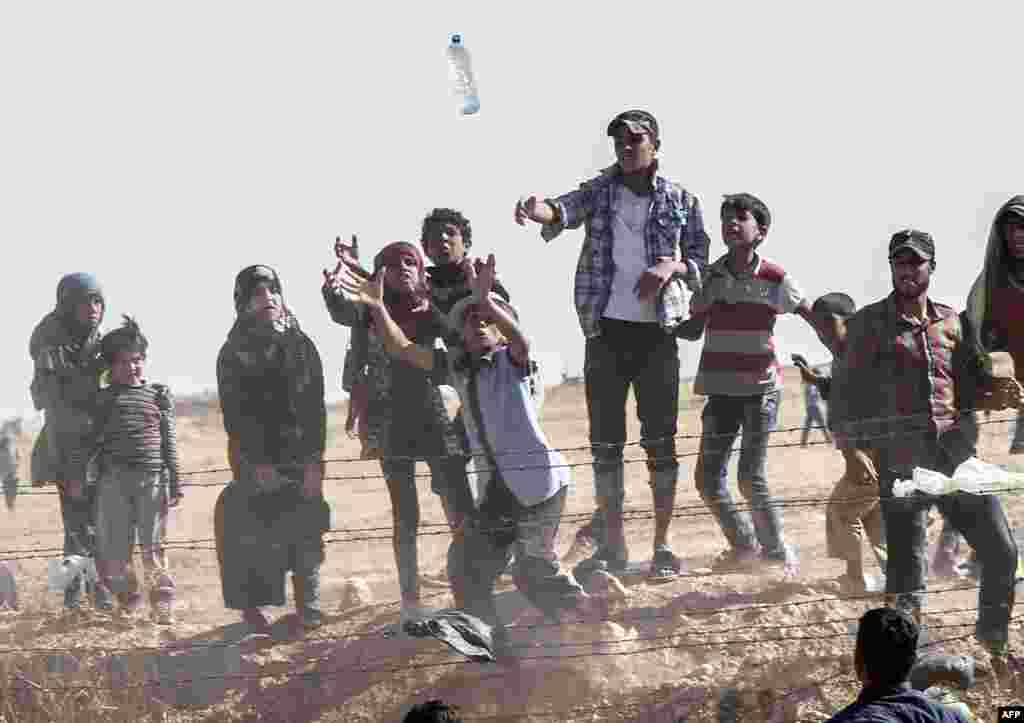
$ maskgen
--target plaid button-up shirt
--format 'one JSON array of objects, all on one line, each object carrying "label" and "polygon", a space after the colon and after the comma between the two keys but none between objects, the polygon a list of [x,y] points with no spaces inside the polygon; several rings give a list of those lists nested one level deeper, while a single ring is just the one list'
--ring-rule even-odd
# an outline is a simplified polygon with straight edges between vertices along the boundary
[{"label": "plaid button-up shirt", "polygon": [[[558,209],[558,223],[542,227],[541,236],[546,241],[551,241],[563,231],[585,225],[585,236],[575,274],[574,295],[575,305],[584,335],[589,338],[600,335],[600,321],[608,304],[615,268],[613,257],[613,223],[622,187],[621,172],[617,164],[604,170],[600,175],[581,184],[579,189],[548,201]],[[659,175],[656,168],[652,180],[652,195],[648,218],[644,231],[646,262],[648,267],[656,265],[658,257],[689,260],[696,265],[701,274],[707,262],[710,240],[704,229],[699,201],[681,186]],[[689,315],[688,302],[681,280],[675,278],[660,292],[656,307],[659,321],[666,330],[672,330]]]},{"label": "plaid button-up shirt", "polygon": [[925,439],[938,440],[949,431],[959,428],[962,416],[973,408],[979,368],[964,335],[960,317],[951,307],[928,300],[926,321],[900,315],[894,297],[890,296],[863,308],[849,320],[845,351],[835,368],[832,392],[830,396],[831,412],[839,430],[856,446],[887,450],[892,463],[915,464],[919,443]]}]

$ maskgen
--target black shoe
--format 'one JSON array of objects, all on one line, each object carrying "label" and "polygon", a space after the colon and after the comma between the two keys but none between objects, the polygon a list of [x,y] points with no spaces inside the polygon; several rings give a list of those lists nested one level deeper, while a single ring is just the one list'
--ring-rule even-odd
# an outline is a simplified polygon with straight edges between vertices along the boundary
[{"label": "black shoe", "polygon": [[682,570],[682,560],[677,556],[666,546],[661,546],[655,552],[652,559],[649,576],[652,581],[666,581],[678,577]]},{"label": "black shoe", "polygon": [[624,571],[628,564],[628,559],[619,555],[614,554],[606,548],[598,550],[593,556],[582,561],[573,568],[573,575],[580,584],[584,585],[589,576],[599,570],[612,573]]}]

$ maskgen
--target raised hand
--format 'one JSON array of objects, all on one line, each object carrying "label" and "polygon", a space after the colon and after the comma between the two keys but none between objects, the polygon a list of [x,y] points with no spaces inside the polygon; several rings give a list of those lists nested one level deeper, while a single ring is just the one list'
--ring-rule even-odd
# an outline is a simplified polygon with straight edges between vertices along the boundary
[{"label": "raised hand", "polygon": [[537,194],[531,194],[518,200],[515,209],[515,214],[514,216],[516,223],[522,226],[528,220],[543,224],[551,223],[555,218],[550,206]]},{"label": "raised hand", "polygon": [[485,302],[489,297],[494,287],[496,272],[496,260],[494,254],[489,254],[487,258],[486,263],[482,265],[478,273],[474,270],[474,288],[478,299]]},{"label": "raised hand", "polygon": [[373,277],[365,278],[356,274],[349,267],[341,266],[336,275],[338,293],[351,302],[368,306],[376,306],[383,305],[383,273],[378,273]]},{"label": "raised hand", "polygon": [[341,261],[349,265],[359,265],[359,252],[357,235],[353,233],[349,244],[344,243],[339,235],[336,238],[334,248],[335,255]]},{"label": "raised hand", "polygon": [[672,259],[661,257],[655,265],[645,270],[634,286],[634,291],[640,300],[647,300],[655,296],[675,273],[677,265]]},{"label": "raised hand", "polygon": [[334,252],[339,261],[333,270],[327,268],[323,268],[324,287],[329,289],[336,295],[341,293],[339,279],[343,269],[348,269],[352,274],[367,279],[370,275],[361,265],[359,261],[358,239],[356,234],[352,234],[350,243],[343,242],[341,237],[337,236],[334,245]]}]

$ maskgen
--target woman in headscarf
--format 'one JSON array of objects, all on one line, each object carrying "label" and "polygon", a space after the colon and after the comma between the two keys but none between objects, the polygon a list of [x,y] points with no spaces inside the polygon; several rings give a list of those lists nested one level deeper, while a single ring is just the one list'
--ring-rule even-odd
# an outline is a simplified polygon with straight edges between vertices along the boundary
[{"label": "woman in headscarf", "polygon": [[[72,467],[72,453],[80,447],[90,431],[90,412],[93,399],[99,390],[102,365],[100,358],[100,328],[105,308],[105,299],[99,282],[93,274],[79,272],[66,275],[58,283],[56,307],[39,322],[31,335],[29,350],[34,366],[31,393],[35,408],[45,412],[45,423],[33,447],[31,462],[31,476],[34,487],[57,482],[64,530],[64,555],[92,555],[95,516],[92,501],[94,487],[79,479]],[[80,608],[82,584],[80,576],[65,590],[64,605],[69,611]]]},{"label": "woman in headscarf", "polygon": [[319,569],[324,560],[323,533],[330,529],[330,509],[322,494],[322,460],[325,446],[326,414],[322,365],[316,348],[284,303],[280,279],[273,269],[258,264],[240,271],[233,291],[237,317],[217,360],[218,389],[235,480],[220,494],[215,511],[215,530],[225,606],[243,611],[243,620],[256,630],[265,630],[270,626],[260,607],[285,605],[285,571],[291,570],[296,608],[301,624],[309,630],[322,624]]},{"label": "woman in headscarf", "polygon": [[[359,364],[365,380],[362,432],[364,448],[376,449],[391,498],[393,517],[393,544],[400,585],[403,619],[421,616],[417,540],[420,513],[414,474],[416,460],[425,460],[431,471],[431,490],[440,496],[450,529],[457,530],[473,503],[466,472],[465,443],[452,425],[438,385],[444,380],[388,355],[365,310],[339,294],[336,279],[329,275],[323,294],[334,321],[352,327],[354,334],[366,334],[365,357]],[[392,317],[412,342],[431,347],[448,331],[443,317],[431,302],[420,249],[408,242],[393,242],[380,251],[374,259],[374,274],[384,274],[384,301]],[[453,592],[460,594],[457,581],[453,581]]]},{"label": "woman in headscarf", "polygon": [[[990,230],[983,269],[970,291],[965,314],[973,339],[991,374],[999,364],[993,359],[992,352],[1007,352],[1012,359],[1016,381],[1024,381],[1024,195],[1018,195],[1008,200],[997,212]],[[1024,422],[1018,413],[1017,429],[1010,449],[1010,453],[1024,453]]]}]

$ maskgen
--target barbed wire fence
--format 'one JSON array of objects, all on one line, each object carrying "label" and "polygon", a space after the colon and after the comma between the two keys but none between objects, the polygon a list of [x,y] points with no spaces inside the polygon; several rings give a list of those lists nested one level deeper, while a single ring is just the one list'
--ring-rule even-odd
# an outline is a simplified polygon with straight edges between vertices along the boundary
[{"label": "barbed wire fence", "polygon": [[[634,655],[691,647],[726,647],[736,645],[788,644],[851,637],[850,632],[809,635],[769,635],[807,625],[795,623],[692,628],[679,632],[577,642],[560,642],[543,645],[538,652],[556,654],[524,655],[521,661]],[[714,609],[678,607],[671,611],[630,615],[628,611],[593,620],[547,622],[524,625],[522,629],[601,624],[605,622],[631,623],[685,616],[713,615],[725,611],[763,610],[804,605],[877,600],[877,595],[865,594],[743,605]],[[0,647],[0,655],[19,655],[64,653],[108,655],[120,653],[177,653],[190,650],[230,646],[238,643],[214,641],[169,645],[121,647]],[[363,665],[316,670],[317,677],[362,673],[397,672],[417,669],[469,664],[468,660],[430,659],[421,662],[375,667]],[[330,529],[325,544],[391,541],[391,526],[371,527],[342,527]],[[589,705],[559,710],[523,710],[491,715],[467,715],[466,720],[525,717],[559,717],[597,714],[607,706]],[[61,555],[62,547],[34,547],[0,550],[0,560],[46,559]],[[822,496],[777,498],[772,506],[794,509],[813,507],[861,498],[832,499]],[[215,538],[168,539],[166,550],[214,551]],[[592,453],[599,445],[588,444],[545,450],[507,450],[495,456],[502,457],[547,453]],[[279,671],[235,676],[228,674],[204,677],[240,680],[299,677],[312,674],[302,671],[283,673]],[[317,642],[335,643],[381,636],[380,630],[344,635],[318,635]],[[678,518],[707,516],[713,513],[702,504],[676,505],[672,515]],[[385,479],[382,474],[325,475],[325,481],[348,482]],[[114,690],[113,684],[48,687],[35,685],[39,691]],[[182,471],[181,476],[189,479],[232,471],[227,466]],[[420,536],[451,534],[446,523],[421,523]],[[591,466],[592,460],[559,464],[518,465],[509,469],[538,469],[555,466],[576,467]],[[832,445],[829,440],[770,444],[769,449]],[[626,509],[626,520],[630,522],[654,518],[650,509]],[[977,590],[979,586],[966,584],[926,591],[930,595]],[[936,617],[977,612],[978,607],[936,610],[928,615]],[[373,462],[362,458],[342,457],[323,459],[324,465]],[[560,516],[563,521],[586,521],[592,512],[567,512]],[[618,710],[651,706],[651,699],[638,702],[624,701],[613,706]],[[662,440],[629,440],[621,448],[652,447]],[[925,624],[924,629],[963,628],[974,623],[940,623]],[[230,480],[211,482],[185,482],[184,487],[216,487],[230,484]],[[850,625],[857,618],[845,617],[817,621],[821,625]],[[976,420],[981,426],[1015,423],[1016,418]],[[928,647],[971,638],[970,634],[928,642]],[[991,491],[1001,495],[1017,495],[1024,487],[1011,486]],[[26,685],[23,680],[12,676],[0,690]],[[25,495],[57,494],[57,492],[27,486]],[[771,435],[804,431],[802,426],[772,430]],[[623,458],[623,464],[649,463],[650,457]],[[594,650],[594,646],[634,646],[629,650]],[[700,434],[674,435],[673,440],[701,440]],[[697,456],[700,451],[689,451],[670,455],[676,459]],[[694,637],[735,635],[725,640],[693,640]],[[391,601],[370,606],[376,608],[397,607],[401,601]],[[176,685],[191,685],[202,678],[177,680]],[[312,656],[301,663],[324,663],[325,659]],[[754,505],[739,503],[737,510],[760,509]],[[896,433],[890,432],[871,439],[892,439]],[[141,688],[163,683],[150,681],[136,684]],[[561,652],[565,649],[589,648],[576,653]],[[892,421],[908,423],[919,417],[910,417]],[[831,678],[850,674],[841,670]],[[1024,616],[1010,618],[1014,623]]]}]

